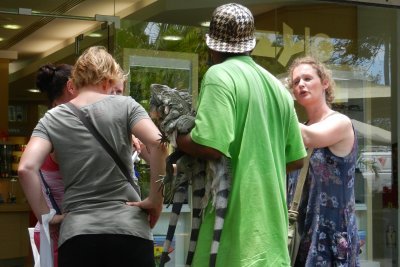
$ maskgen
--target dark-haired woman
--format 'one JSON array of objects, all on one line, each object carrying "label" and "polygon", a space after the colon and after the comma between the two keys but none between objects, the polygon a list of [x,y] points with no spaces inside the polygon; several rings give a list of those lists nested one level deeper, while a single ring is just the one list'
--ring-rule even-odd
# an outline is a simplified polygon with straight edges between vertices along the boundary
[{"label": "dark-haired woman", "polygon": [[[77,93],[70,79],[72,70],[72,66],[67,64],[53,65],[55,64],[47,64],[40,67],[36,76],[36,87],[42,92],[47,94],[50,108],[68,102],[76,97]],[[54,153],[50,153],[46,158],[40,170],[40,173],[45,182],[41,180],[43,194],[46,200],[48,206],[56,210],[61,208],[61,205],[64,193],[64,186],[58,165],[55,159]],[[54,266],[58,267],[58,244],[59,228],[57,224],[50,226],[50,235],[52,240],[53,250],[53,258]],[[37,247],[40,248],[40,228],[41,224],[37,222],[34,232],[34,240]],[[50,189],[54,200],[53,204],[46,192],[45,183]]]}]

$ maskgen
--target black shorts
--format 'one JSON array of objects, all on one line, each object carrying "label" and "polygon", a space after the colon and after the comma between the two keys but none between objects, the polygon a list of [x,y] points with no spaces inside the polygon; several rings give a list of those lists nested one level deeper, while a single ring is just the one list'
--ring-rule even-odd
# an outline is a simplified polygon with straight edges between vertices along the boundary
[{"label": "black shorts", "polygon": [[58,252],[58,267],[117,267],[155,267],[154,256],[154,245],[153,241],[129,235],[109,234],[91,234],[89,235],[79,235],[65,241],[59,249]]}]

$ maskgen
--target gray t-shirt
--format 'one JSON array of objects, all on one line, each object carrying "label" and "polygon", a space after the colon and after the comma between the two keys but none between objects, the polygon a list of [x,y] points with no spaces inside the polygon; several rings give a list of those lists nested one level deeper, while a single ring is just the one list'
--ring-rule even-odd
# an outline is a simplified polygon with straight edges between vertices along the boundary
[{"label": "gray t-shirt", "polygon": [[[40,137],[48,140],[52,143],[64,182],[65,192],[62,208],[67,214],[61,226],[59,241],[59,246],[68,239],[81,234],[123,234],[132,235],[151,240],[152,236],[146,213],[138,207],[132,207],[125,204],[126,201],[140,201],[139,196],[111,157],[97,140],[66,105],[61,105],[47,112],[34,129],[32,136]],[[99,101],[81,108],[100,133],[114,149],[128,168],[132,173],[132,166],[131,157],[132,153],[131,130],[134,125],[142,119],[150,119],[143,107],[130,97],[122,96],[108,96]]]}]

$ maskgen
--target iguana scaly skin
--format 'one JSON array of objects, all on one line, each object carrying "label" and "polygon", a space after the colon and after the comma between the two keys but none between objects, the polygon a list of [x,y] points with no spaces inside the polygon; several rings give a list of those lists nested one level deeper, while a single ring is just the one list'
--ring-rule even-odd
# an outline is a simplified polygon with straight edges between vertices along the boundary
[{"label": "iguana scaly skin", "polygon": [[169,88],[168,86],[157,84],[152,84],[151,87],[150,110],[152,117],[160,121],[159,128],[163,135],[160,140],[163,142],[169,142],[172,146],[176,147],[176,136],[178,131],[182,133],[188,133],[194,125],[194,120],[195,112],[192,108],[192,96],[186,91],[181,91]]},{"label": "iguana scaly skin", "polygon": [[[166,174],[163,178],[163,184],[168,190],[169,194],[165,196],[167,203],[173,203],[172,211],[160,263],[161,267],[165,265],[169,260],[168,253],[175,231],[180,212],[186,197],[189,185],[192,185],[192,227],[188,255],[186,261],[186,266],[191,266],[197,241],[202,218],[202,214],[211,195],[213,205],[216,214],[214,228],[213,241],[210,253],[210,257],[209,266],[215,266],[220,238],[223,227],[231,181],[229,159],[223,156],[217,161],[207,161],[192,157],[176,149],[167,159],[167,165]],[[161,142],[168,142],[176,148],[176,137],[178,133],[189,133],[194,126],[195,112],[192,108],[191,95],[185,91],[180,91],[172,89],[165,85],[155,84],[151,84],[151,91],[150,108],[153,119],[154,117],[160,122],[159,127],[162,134]],[[178,170],[174,176],[173,166],[175,162]]]}]

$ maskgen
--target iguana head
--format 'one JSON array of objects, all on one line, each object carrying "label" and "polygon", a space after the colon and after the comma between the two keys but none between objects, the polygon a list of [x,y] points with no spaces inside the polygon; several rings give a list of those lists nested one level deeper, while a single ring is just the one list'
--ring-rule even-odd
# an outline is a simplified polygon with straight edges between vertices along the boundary
[{"label": "iguana head", "polygon": [[[166,85],[156,84],[152,84],[150,87],[151,91],[150,104],[150,115],[155,121],[163,135],[160,141],[164,142],[167,140],[171,142],[174,137],[172,137],[172,133],[176,132],[187,133],[194,125],[194,112],[192,108],[192,96],[185,90],[179,90],[171,88]],[[181,117],[183,121],[179,121]]]},{"label": "iguana head", "polygon": [[185,90],[178,90],[174,88],[171,88],[166,85],[158,84],[152,84],[150,87],[151,92],[150,101],[150,112],[156,112],[158,118],[163,119],[169,114],[170,114],[171,110],[178,111],[182,115],[190,113],[192,108],[191,109],[192,102],[191,95]]}]

